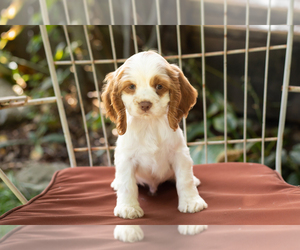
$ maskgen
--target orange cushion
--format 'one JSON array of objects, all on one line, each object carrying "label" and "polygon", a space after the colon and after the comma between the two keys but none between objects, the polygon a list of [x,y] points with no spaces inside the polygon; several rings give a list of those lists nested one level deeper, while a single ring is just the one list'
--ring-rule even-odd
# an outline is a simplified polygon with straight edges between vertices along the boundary
[{"label": "orange cushion", "polygon": [[220,163],[216,164],[206,164],[194,166],[194,174],[201,180],[201,184],[198,188],[200,194],[208,204],[208,208],[198,213],[192,214],[181,213],[177,210],[178,200],[175,184],[171,183],[165,183],[158,187],[157,196],[148,196],[148,188],[139,187],[139,202],[145,213],[144,217],[132,220],[115,217],[113,211],[116,204],[116,193],[109,187],[114,177],[115,168],[111,167],[81,167],[64,169],[55,173],[50,184],[42,193],[31,200],[25,205],[14,208],[0,217],[0,224],[26,225],[31,224],[66,224],[70,225],[81,224],[129,224],[152,225],[205,224],[216,224],[220,225],[227,224],[300,224],[300,191],[299,187],[292,186],[284,182],[277,172],[261,164],[243,163]]}]

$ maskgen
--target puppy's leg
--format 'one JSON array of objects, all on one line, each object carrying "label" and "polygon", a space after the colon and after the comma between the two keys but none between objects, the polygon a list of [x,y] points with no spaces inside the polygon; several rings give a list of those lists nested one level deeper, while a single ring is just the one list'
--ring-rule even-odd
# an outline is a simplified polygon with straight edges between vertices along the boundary
[{"label": "puppy's leg", "polygon": [[185,235],[195,235],[200,233],[207,229],[207,225],[178,225],[178,230],[180,234]]},{"label": "puppy's leg", "polygon": [[138,187],[136,182],[135,173],[135,169],[129,161],[124,161],[118,164],[116,161],[116,177],[114,181],[117,185],[117,204],[114,210],[114,215],[127,219],[132,219],[142,217],[144,213],[139,204],[138,199]]},{"label": "puppy's leg", "polygon": [[172,166],[174,170],[176,179],[176,186],[179,199],[178,211],[186,213],[191,213],[198,212],[208,207],[206,202],[201,198],[195,185],[197,182],[197,180],[195,184],[195,179],[193,173],[192,167],[193,163],[191,158],[189,154],[188,147],[186,150],[176,153],[174,159]]},{"label": "puppy's leg", "polygon": [[114,238],[124,242],[135,242],[140,241],[144,238],[144,234],[142,230],[139,225],[117,225],[114,230]]}]

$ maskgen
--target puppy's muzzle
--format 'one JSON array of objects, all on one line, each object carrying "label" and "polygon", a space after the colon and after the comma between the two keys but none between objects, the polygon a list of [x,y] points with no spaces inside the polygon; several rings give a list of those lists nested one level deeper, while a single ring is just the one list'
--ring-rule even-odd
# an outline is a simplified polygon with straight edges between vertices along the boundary
[{"label": "puppy's muzzle", "polygon": [[145,112],[147,112],[152,107],[152,103],[149,101],[143,101],[139,103],[139,107]]}]

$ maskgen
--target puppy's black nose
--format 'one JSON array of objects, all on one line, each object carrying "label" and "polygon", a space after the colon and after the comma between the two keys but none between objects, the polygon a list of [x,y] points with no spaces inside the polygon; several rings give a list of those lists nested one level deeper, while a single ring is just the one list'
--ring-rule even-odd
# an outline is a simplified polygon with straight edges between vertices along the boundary
[{"label": "puppy's black nose", "polygon": [[143,101],[139,103],[140,108],[144,111],[146,112],[147,111],[152,107],[152,103],[148,101]]}]

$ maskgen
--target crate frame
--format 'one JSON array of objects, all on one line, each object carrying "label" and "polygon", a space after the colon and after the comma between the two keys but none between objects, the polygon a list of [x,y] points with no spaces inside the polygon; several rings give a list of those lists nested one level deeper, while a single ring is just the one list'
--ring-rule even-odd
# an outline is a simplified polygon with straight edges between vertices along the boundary
[{"label": "crate frame", "polygon": [[[182,59],[193,58],[201,58],[202,66],[202,96],[204,120],[204,141],[198,142],[187,142],[187,146],[204,145],[205,155],[205,161],[207,164],[208,145],[224,144],[225,162],[228,162],[228,144],[243,143],[243,161],[246,162],[247,155],[246,142],[261,142],[261,164],[264,164],[264,160],[265,142],[276,141],[276,169],[281,175],[281,158],[287,106],[288,92],[300,92],[299,87],[293,86],[289,86],[292,54],[294,29],[293,20],[293,12],[294,0],[290,0],[287,17],[287,24],[288,28],[286,44],[270,46],[271,28],[270,20],[271,14],[271,0],[269,2],[267,16],[267,42],[265,47],[249,48],[249,13],[250,5],[249,0],[247,0],[245,21],[246,29],[246,35],[245,48],[241,49],[227,50],[227,0],[224,0],[224,38],[223,51],[205,52],[205,35],[204,31],[205,23],[205,19],[204,0],[200,0],[201,20],[199,27],[201,38],[201,53],[187,54],[182,54],[181,47],[180,27],[181,21],[180,1],[176,0],[177,20],[176,30],[177,36],[178,51],[177,55],[165,56],[166,60],[177,59],[179,67],[182,69]],[[0,98],[0,109],[14,107],[30,105],[38,105],[44,103],[56,103],[57,105],[62,126],[71,167],[77,167],[76,163],[75,152],[88,152],[89,166],[93,166],[92,150],[105,150],[107,155],[108,164],[112,166],[110,151],[116,147],[109,145],[103,112],[99,106],[99,109],[105,141],[104,146],[96,147],[91,146],[82,97],[80,90],[80,85],[77,74],[76,65],[90,65],[92,69],[93,79],[97,96],[98,102],[101,102],[100,92],[98,84],[98,79],[96,74],[95,65],[102,64],[113,64],[116,70],[118,63],[123,63],[128,58],[117,59],[113,30],[113,25],[115,24],[112,4],[112,0],[108,0],[111,25],[108,25],[109,31],[109,37],[111,45],[113,59],[94,60],[93,54],[88,34],[88,25],[90,25],[90,20],[87,1],[83,0],[84,6],[84,11],[87,25],[82,25],[83,27],[90,60],[75,60],[70,45],[70,38],[68,32],[68,24],[71,24],[68,10],[67,1],[63,0],[63,4],[67,22],[67,25],[62,26],[67,44],[70,54],[70,60],[58,61],[53,60],[49,37],[45,26],[50,24],[47,8],[45,0],[39,0],[43,21],[43,25],[39,26],[43,42],[54,91],[55,97],[36,99],[32,100],[25,98]],[[205,87],[206,83],[205,68],[205,58],[219,55],[223,55],[223,68],[224,78],[223,82],[224,90],[224,140],[212,141],[208,140],[207,131],[207,121],[206,94]],[[245,54],[244,83],[244,112],[243,139],[229,140],[227,130],[227,55],[232,54]],[[248,82],[248,57],[251,52],[266,51],[265,62],[263,103],[262,128],[262,134],[260,138],[247,138],[247,104]],[[75,84],[77,91],[79,104],[82,116],[87,146],[82,148],[74,148],[73,146],[65,112],[55,67],[62,65],[73,66],[74,72]],[[268,80],[269,58],[270,50],[280,50],[286,49],[279,120],[277,137],[265,137],[266,117],[266,109]],[[162,55],[161,36],[159,28],[161,24],[161,13],[159,0],[155,0],[157,16],[156,34],[157,38],[157,52]],[[0,177],[23,204],[27,203],[26,199],[7,177],[0,168]],[[132,10],[134,23],[131,27],[133,36],[134,47],[135,53],[139,53],[138,48],[136,34],[137,17],[135,0],[131,0]],[[186,120],[183,118],[183,132],[186,140]]]}]

